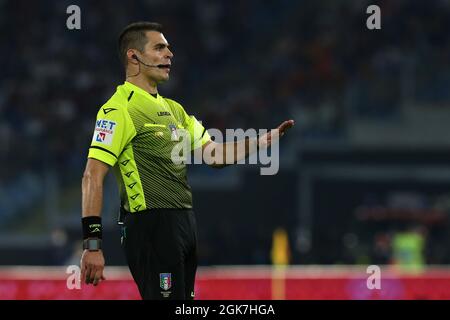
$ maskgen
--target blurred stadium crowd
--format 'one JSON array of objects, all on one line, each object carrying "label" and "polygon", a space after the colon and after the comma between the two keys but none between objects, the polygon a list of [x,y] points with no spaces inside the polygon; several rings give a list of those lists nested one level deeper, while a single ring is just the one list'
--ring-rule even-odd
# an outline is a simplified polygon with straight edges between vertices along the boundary
[{"label": "blurred stadium crowd", "polygon": [[[262,1],[143,1],[61,1],[45,0],[36,2],[18,1],[0,1],[0,26],[2,73],[0,89],[0,229],[5,230],[26,215],[32,216],[35,209],[47,210],[51,205],[42,202],[56,179],[60,189],[79,188],[97,110],[125,79],[117,56],[116,39],[120,30],[130,22],[140,20],[158,21],[163,24],[166,36],[174,52],[173,67],[170,81],[160,87],[160,93],[179,101],[209,128],[269,128],[288,118],[294,118],[297,123],[295,134],[286,139],[286,146],[296,147],[305,142],[320,147],[345,143],[354,139],[353,124],[368,121],[383,128],[386,123],[404,124],[409,105],[440,110],[450,106],[450,1],[378,0],[382,14],[382,30],[372,31],[366,28],[366,8],[373,1],[302,1],[276,0]],[[81,9],[81,30],[66,29],[66,7],[76,3]],[[224,262],[217,257],[211,256],[206,261],[211,264]],[[245,255],[246,251],[230,250],[234,255]],[[246,263],[268,262],[257,258]],[[205,239],[205,243],[211,243],[215,239]],[[312,257],[309,262],[321,261]],[[29,232],[39,234],[39,229]]]}]

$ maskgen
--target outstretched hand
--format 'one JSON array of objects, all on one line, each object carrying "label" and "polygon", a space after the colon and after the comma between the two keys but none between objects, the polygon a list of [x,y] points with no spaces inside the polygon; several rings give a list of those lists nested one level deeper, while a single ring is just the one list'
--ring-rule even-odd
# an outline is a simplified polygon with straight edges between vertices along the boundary
[{"label": "outstretched hand", "polygon": [[286,121],[285,121],[277,128],[279,132],[279,136],[282,137],[288,129],[289,129],[294,126],[295,123],[294,120],[288,120]]},{"label": "outstretched hand", "polygon": [[295,123],[293,119],[282,122],[276,129],[273,129],[259,138],[258,142],[260,147],[266,148],[270,146],[272,142],[277,140],[278,138],[283,136],[287,131],[289,129],[294,126]]}]

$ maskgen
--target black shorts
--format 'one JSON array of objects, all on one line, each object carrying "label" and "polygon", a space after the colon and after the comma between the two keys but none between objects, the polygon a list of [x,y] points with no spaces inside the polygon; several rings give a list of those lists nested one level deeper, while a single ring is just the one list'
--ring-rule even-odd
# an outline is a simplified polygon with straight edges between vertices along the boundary
[{"label": "black shorts", "polygon": [[124,218],[124,224],[122,228],[122,244],[131,273],[137,285],[143,299],[160,299],[192,300],[194,296],[194,287],[197,264],[197,231],[194,212],[190,210],[164,209],[152,209],[144,212],[134,213],[127,213]]}]

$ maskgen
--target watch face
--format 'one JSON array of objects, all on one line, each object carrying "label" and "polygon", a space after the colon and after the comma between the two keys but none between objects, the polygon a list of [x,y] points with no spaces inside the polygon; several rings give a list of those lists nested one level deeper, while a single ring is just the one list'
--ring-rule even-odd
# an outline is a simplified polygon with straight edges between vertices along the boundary
[{"label": "watch face", "polygon": [[99,241],[96,239],[89,239],[88,244],[89,251],[90,250],[99,250]]},{"label": "watch face", "polygon": [[99,239],[87,239],[85,243],[85,249],[87,249],[90,251],[97,251],[101,249],[101,240]]}]

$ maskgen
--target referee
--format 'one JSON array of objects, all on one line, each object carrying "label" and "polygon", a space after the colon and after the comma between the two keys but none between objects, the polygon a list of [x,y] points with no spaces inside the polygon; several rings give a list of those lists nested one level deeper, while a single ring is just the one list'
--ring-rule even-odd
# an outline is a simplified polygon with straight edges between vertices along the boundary
[{"label": "referee", "polygon": [[[126,80],[98,111],[95,128],[82,181],[82,205],[83,253],[81,259],[82,278],[86,284],[98,285],[100,281],[105,280],[103,273],[105,261],[102,251],[102,226],[101,215],[104,178],[111,166],[119,185],[121,203],[119,223],[123,224],[122,229],[122,243],[129,268],[143,299],[193,299],[195,277],[197,266],[197,229],[193,210],[191,189],[187,182],[186,165],[173,162],[171,158],[172,149],[178,142],[178,132],[182,129],[189,133],[192,151],[213,144],[217,160],[211,166],[218,168],[226,166],[226,150],[233,150],[235,163],[249,156],[250,139],[222,144],[212,142],[208,132],[194,116],[188,115],[182,105],[173,100],[163,97],[158,93],[157,85],[168,80],[173,56],[159,23],[137,22],[127,26],[119,35],[119,52],[126,71]],[[255,142],[266,147],[271,144],[271,134],[267,133]],[[277,129],[280,136],[295,123],[291,120],[282,123]]]}]

